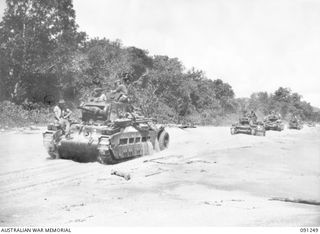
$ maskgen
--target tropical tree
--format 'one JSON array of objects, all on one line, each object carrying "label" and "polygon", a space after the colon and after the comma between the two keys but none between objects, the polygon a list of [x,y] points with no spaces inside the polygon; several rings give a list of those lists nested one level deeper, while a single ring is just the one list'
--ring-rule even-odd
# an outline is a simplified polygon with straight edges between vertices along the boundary
[{"label": "tropical tree", "polygon": [[35,0],[6,0],[7,7],[4,13],[3,19],[0,24],[1,60],[1,82],[6,87],[3,97],[19,102],[26,98],[36,101],[43,101],[44,95],[51,93],[56,96],[58,91],[67,86],[70,82],[70,73],[68,64],[72,63],[72,55],[81,45],[85,38],[85,34],[77,32],[77,26],[75,22],[75,14],[71,0],[53,0],[49,1]]}]

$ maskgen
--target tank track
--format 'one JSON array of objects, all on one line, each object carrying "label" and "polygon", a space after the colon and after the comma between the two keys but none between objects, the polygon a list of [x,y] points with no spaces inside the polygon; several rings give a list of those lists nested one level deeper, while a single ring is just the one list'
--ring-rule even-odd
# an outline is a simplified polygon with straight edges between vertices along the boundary
[{"label": "tank track", "polygon": [[97,161],[101,163],[102,164],[114,164],[119,162],[114,158],[112,151],[111,153],[111,150],[106,150],[108,151],[99,151],[98,158],[97,156]]},{"label": "tank track", "polygon": [[52,151],[47,151],[51,159],[59,159],[60,157],[59,152],[56,150]]}]

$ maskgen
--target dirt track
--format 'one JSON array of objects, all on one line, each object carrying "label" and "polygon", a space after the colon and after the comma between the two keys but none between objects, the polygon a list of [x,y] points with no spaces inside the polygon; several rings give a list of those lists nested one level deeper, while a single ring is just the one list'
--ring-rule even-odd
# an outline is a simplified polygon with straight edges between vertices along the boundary
[{"label": "dirt track", "polygon": [[[116,165],[108,166],[97,163],[81,163],[65,160],[49,160],[43,147],[41,131],[17,132],[0,133],[0,156],[2,161],[0,167],[0,226],[43,226],[47,225],[66,226],[130,226],[134,225],[145,226],[173,225],[256,226],[320,226],[320,128],[305,128],[301,131],[287,130],[280,132],[267,131],[267,137],[257,137],[246,135],[231,136],[228,128],[222,127],[198,127],[200,128],[183,130],[174,128],[169,129],[171,144],[168,150],[149,156]],[[130,173],[132,179],[127,181],[118,176],[110,175],[112,169]]]}]

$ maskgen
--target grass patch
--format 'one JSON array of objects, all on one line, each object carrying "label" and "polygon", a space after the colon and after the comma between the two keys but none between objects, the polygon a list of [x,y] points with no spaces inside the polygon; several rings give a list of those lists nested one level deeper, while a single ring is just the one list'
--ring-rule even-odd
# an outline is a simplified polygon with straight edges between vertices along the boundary
[{"label": "grass patch", "polygon": [[0,102],[0,129],[3,129],[15,127],[21,127],[33,125],[44,125],[53,120],[53,113],[52,108],[43,106],[44,107],[39,107],[35,109],[26,109],[22,106],[9,101]]}]

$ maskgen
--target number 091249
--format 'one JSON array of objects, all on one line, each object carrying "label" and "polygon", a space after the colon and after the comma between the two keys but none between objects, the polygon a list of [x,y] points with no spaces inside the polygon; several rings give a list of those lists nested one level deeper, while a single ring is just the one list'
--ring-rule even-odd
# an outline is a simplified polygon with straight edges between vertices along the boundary
[{"label": "number 091249", "polygon": [[305,233],[317,233],[318,232],[318,228],[300,228],[300,232]]}]

